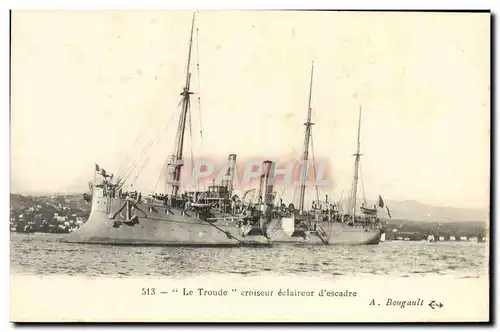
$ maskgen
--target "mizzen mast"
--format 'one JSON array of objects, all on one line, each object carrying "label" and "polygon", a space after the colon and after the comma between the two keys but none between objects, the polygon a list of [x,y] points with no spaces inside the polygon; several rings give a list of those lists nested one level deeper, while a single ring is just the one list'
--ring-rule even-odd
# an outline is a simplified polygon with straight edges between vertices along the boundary
[{"label": "mizzen mast", "polygon": [[354,169],[354,173],[352,187],[352,191],[350,201],[350,210],[352,214],[352,221],[355,222],[356,205],[357,195],[358,175],[359,171],[360,153],[360,137],[361,115],[361,108],[360,106],[359,113],[358,127],[357,138],[357,147],[355,155],[354,153],[355,158]]},{"label": "mizzen mast", "polygon": [[311,106],[312,88],[313,84],[314,62],[312,62],[311,70],[310,85],[308,105],[308,109],[307,120],[304,124],[306,127],[304,141],[302,161],[301,170],[301,183],[299,201],[299,211],[301,215],[304,213],[304,206],[305,190],[308,171],[308,164],[309,148],[311,133],[311,127],[313,124],[311,121],[311,116],[312,110]]},{"label": "mizzen mast", "polygon": [[177,196],[180,187],[181,169],[183,165],[183,152],[185,131],[187,114],[190,107],[190,95],[193,94],[190,90],[190,83],[191,79],[190,66],[192,49],[194,25],[195,19],[195,13],[193,16],[189,44],[189,48],[186,72],[186,81],[183,90],[180,94],[182,97],[181,106],[182,108],[179,120],[177,132],[175,148],[174,149],[175,153],[172,157],[171,161],[168,166],[172,170],[171,177],[172,192],[171,193],[174,197]]}]

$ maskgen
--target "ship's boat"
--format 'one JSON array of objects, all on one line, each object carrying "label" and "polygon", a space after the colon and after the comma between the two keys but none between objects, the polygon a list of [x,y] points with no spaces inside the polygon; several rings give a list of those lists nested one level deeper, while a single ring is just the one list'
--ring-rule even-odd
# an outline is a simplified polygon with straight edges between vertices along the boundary
[{"label": "ship's boat", "polygon": [[364,206],[361,206],[360,209],[363,214],[370,215],[376,215],[378,211],[377,210],[376,208],[368,208]]},{"label": "ship's boat", "polygon": [[380,242],[385,242],[386,240],[386,233],[385,232],[381,234]]}]

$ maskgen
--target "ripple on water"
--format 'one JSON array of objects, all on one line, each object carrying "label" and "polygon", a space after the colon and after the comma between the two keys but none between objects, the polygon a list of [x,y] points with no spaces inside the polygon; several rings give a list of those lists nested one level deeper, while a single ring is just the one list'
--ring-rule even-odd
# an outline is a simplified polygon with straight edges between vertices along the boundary
[{"label": "ripple on water", "polygon": [[270,273],[279,275],[300,274],[308,274],[320,276],[369,275],[394,275],[404,277],[415,275],[477,274],[485,272],[487,245],[468,245],[451,243],[445,246],[428,243],[384,243],[378,246],[360,246],[356,247],[334,246],[280,246],[262,249],[244,248],[176,248],[150,247],[146,250],[141,248],[67,244],[51,240],[50,236],[31,235],[28,240],[22,236],[11,236],[11,268],[14,273],[35,274],[52,274],[104,276],[156,276],[160,275],[172,277],[194,275],[211,272],[224,274],[255,275],[261,273]]}]

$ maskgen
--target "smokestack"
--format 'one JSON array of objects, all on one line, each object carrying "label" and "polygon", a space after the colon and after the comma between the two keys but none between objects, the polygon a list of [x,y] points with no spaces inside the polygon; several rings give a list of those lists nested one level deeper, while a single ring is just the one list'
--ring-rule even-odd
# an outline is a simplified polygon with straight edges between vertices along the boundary
[{"label": "smokestack", "polygon": [[227,187],[230,197],[233,189],[234,189],[233,185],[235,173],[236,161],[236,154],[230,154],[228,157],[228,168],[226,173],[225,176],[230,178],[223,181],[223,185]]},{"label": "smokestack", "polygon": [[272,205],[274,202],[273,192],[274,186],[274,179],[275,163],[272,161],[267,160],[263,162],[263,185],[265,189],[264,201],[266,205],[267,204]]}]

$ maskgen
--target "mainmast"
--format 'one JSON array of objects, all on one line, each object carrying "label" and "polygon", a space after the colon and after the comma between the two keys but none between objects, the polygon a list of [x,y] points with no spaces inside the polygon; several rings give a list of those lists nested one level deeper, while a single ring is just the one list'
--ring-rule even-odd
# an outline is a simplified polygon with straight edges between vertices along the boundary
[{"label": "mainmast", "polygon": [[308,169],[308,163],[309,145],[311,133],[311,127],[313,124],[311,121],[311,115],[312,111],[311,104],[312,89],[313,81],[314,66],[314,62],[312,62],[310,82],[310,86],[308,106],[307,122],[303,124],[306,126],[304,141],[302,162],[301,169],[301,182],[299,202],[299,211],[301,215],[304,213],[304,205],[305,191]]},{"label": "mainmast", "polygon": [[186,81],[183,90],[180,94],[182,97],[181,105],[182,109],[179,120],[176,140],[175,149],[175,153],[169,165],[173,171],[171,184],[172,186],[172,196],[177,196],[180,184],[181,170],[183,163],[183,151],[185,130],[187,114],[190,106],[190,96],[192,93],[190,90],[190,82],[191,78],[190,67],[192,48],[195,14],[193,15],[190,38],[187,64],[186,71]]},{"label": "mainmast", "polygon": [[354,223],[355,219],[356,208],[357,190],[358,181],[359,165],[361,153],[360,155],[360,137],[361,115],[361,107],[360,105],[359,116],[358,126],[357,141],[357,147],[355,155],[354,153],[355,158],[354,169],[354,173],[352,187],[352,195],[350,201],[350,210],[352,214],[352,220]]}]

